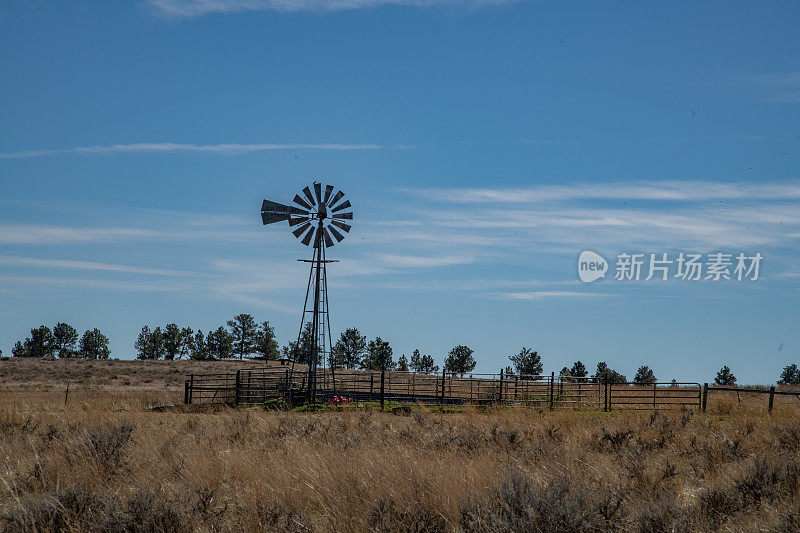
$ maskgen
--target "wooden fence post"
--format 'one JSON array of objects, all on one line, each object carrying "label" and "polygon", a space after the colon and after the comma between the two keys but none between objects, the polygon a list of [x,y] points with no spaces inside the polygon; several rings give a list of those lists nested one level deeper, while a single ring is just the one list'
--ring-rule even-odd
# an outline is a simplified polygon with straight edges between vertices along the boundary
[{"label": "wooden fence post", "polygon": [[370,372],[370,394],[373,394],[374,392],[374,373],[372,372]]},{"label": "wooden fence post", "polygon": [[184,400],[184,404],[189,404],[189,392],[190,388],[189,381],[187,380],[185,381]]},{"label": "wooden fence post", "polygon": [[607,376],[604,376],[604,381],[603,379],[604,387],[604,411],[607,412],[609,411],[609,386]]},{"label": "wooden fence post", "polygon": [[194,379],[194,375],[192,374],[190,375],[189,386],[189,402],[187,403],[191,404],[193,400],[193,391],[194,387],[193,385]]},{"label": "wooden fence post", "polygon": [[768,407],[768,411],[771,412],[773,408],[773,404],[775,392],[775,386],[771,386],[770,389],[769,394]]},{"label": "wooden fence post", "polygon": [[702,412],[706,412],[707,406],[707,402],[708,390],[709,388],[708,383],[704,383],[703,386],[702,392],[701,409]]},{"label": "wooden fence post", "polygon": [[380,391],[380,406],[382,412],[384,410],[385,392],[385,370],[381,370]]},{"label": "wooden fence post", "polygon": [[440,402],[443,407],[444,404],[445,396],[446,372],[444,369],[442,372],[441,397],[441,398]]},{"label": "wooden fence post", "polygon": [[551,372],[550,380],[549,395],[549,407],[551,411],[553,409],[554,397],[554,372]]},{"label": "wooden fence post", "polygon": [[241,371],[237,369],[235,377],[235,405],[239,406],[240,397],[241,375]]},{"label": "wooden fence post", "polygon": [[499,400],[502,404],[503,398],[503,385],[504,371],[502,368],[500,372],[499,391]]},{"label": "wooden fence post", "polygon": [[657,388],[657,384],[654,384],[653,397],[653,408],[655,411],[657,407],[656,400]]}]

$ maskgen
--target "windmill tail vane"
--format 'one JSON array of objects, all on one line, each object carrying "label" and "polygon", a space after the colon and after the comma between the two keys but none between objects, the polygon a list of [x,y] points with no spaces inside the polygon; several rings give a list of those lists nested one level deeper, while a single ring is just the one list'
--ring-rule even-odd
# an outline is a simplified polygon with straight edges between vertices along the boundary
[{"label": "windmill tail vane", "polygon": [[[263,199],[261,211],[262,222],[265,226],[278,222],[287,221],[295,237],[306,246],[313,244],[312,260],[300,260],[311,263],[311,267],[303,312],[297,339],[297,346],[299,351],[307,313],[311,315],[311,329],[313,344],[308,362],[309,386],[307,400],[313,403],[316,399],[317,386],[316,375],[317,365],[320,357],[324,365],[331,346],[330,317],[328,306],[326,264],[335,261],[326,259],[324,250],[342,241],[352,227],[346,222],[353,219],[352,205],[341,190],[334,193],[335,187],[331,185],[324,185],[315,181],[311,187],[307,186],[293,198],[294,205],[287,205]],[[295,355],[292,362],[292,373],[297,358]],[[313,294],[313,303],[310,307],[309,296]],[[333,392],[335,393],[335,375],[333,381]],[[335,369],[331,367],[332,375]]]}]

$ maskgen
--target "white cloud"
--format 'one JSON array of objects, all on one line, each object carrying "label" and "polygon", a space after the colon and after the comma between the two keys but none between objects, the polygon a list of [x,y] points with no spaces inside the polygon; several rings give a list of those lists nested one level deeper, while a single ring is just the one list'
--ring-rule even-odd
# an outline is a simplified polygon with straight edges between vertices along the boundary
[{"label": "white cloud", "polygon": [[444,202],[457,203],[539,203],[557,201],[582,200],[638,200],[683,201],[750,199],[800,199],[800,181],[793,181],[785,183],[732,183],[705,181],[674,181],[613,182],[609,183],[579,183],[567,185],[551,185],[523,188],[469,188],[437,189],[433,188],[405,190],[414,195]]},{"label": "white cloud", "polygon": [[6,276],[0,275],[0,281],[9,284],[14,288],[19,287],[25,287],[26,291],[30,287],[39,287],[46,286],[77,287],[89,289],[128,292],[173,292],[193,290],[197,288],[187,284],[178,284],[174,280],[166,281],[140,281],[88,279],[81,279],[57,277],[17,276]]},{"label": "white cloud", "polygon": [[577,184],[513,189],[429,189],[404,191],[422,199],[411,213],[407,208],[403,214],[424,223],[412,232],[381,235],[385,240],[417,247],[427,245],[442,254],[454,253],[457,248],[484,262],[507,254],[513,262],[522,249],[548,253],[574,253],[587,247],[595,247],[608,252],[674,250],[679,249],[703,252],[724,248],[737,248],[743,251],[781,247],[785,250],[796,247],[800,226],[800,182],[772,182],[757,184],[738,184],[703,181],[613,183],[607,186]]},{"label": "white cloud", "polygon": [[451,7],[470,8],[506,4],[522,0],[145,0],[144,5],[157,14],[171,18],[189,18],[212,14],[258,11],[297,12],[304,11],[329,12],[391,6],[422,7]]},{"label": "white cloud", "polygon": [[26,225],[0,224],[0,244],[67,244],[79,242],[107,242],[130,239],[143,239],[155,236],[156,232],[151,230],[131,228],[73,227]]},{"label": "white cloud", "polygon": [[776,91],[763,98],[764,101],[771,102],[800,102],[800,72],[791,72],[787,73],[762,75],[755,77],[756,83],[762,86],[769,91]]},{"label": "white cloud", "polygon": [[41,157],[68,154],[80,154],[84,155],[99,154],[140,153],[173,153],[177,152],[208,153],[227,155],[235,155],[263,151],[286,150],[329,150],[336,151],[359,150],[375,150],[387,148],[409,148],[405,146],[397,146],[389,147],[377,144],[352,144],[330,143],[304,144],[222,144],[204,145],[173,143],[133,143],[102,146],[73,147],[62,149],[42,149],[0,153],[0,159],[15,159]]},{"label": "white cloud", "polygon": [[448,266],[473,263],[474,259],[473,256],[461,255],[424,256],[393,254],[378,254],[375,258],[390,266],[400,267],[427,268]]},{"label": "white cloud", "polygon": [[518,292],[502,293],[501,296],[508,299],[517,300],[534,300],[560,298],[591,298],[604,296],[608,295],[597,293],[589,293],[573,291],[532,291],[528,292]]},{"label": "white cloud", "polygon": [[769,86],[781,86],[800,87],[800,72],[789,72],[791,73],[769,74],[756,76],[756,80],[759,84]]},{"label": "white cloud", "polygon": [[83,261],[56,259],[43,259],[4,255],[0,255],[0,265],[51,268],[114,272],[136,274],[168,276],[183,276],[190,275],[191,272],[163,269],[159,269],[107,263],[88,261]]}]

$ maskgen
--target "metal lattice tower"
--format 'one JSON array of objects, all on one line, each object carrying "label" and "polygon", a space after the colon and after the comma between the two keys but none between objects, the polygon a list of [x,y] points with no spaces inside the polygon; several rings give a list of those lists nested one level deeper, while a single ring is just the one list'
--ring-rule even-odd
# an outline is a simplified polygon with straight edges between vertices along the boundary
[{"label": "metal lattice tower", "polygon": [[344,198],[344,193],[339,191],[333,196],[334,186],[326,185],[323,195],[321,183],[314,182],[314,195],[308,186],[302,190],[303,196],[295,195],[293,202],[298,206],[289,206],[266,200],[263,201],[261,213],[263,225],[287,220],[290,227],[299,226],[292,232],[304,245],[309,246],[313,242],[312,260],[299,259],[298,261],[311,263],[305,301],[297,341],[297,353],[293,359],[292,370],[300,352],[303,333],[306,323],[306,314],[311,314],[311,337],[314,341],[308,363],[309,389],[309,401],[314,401],[317,387],[317,367],[319,362],[326,363],[329,357],[332,342],[330,328],[326,267],[327,263],[336,261],[326,259],[326,248],[334,246],[334,239],[340,243],[345,237],[339,230],[348,233],[352,227],[343,220],[353,220],[350,201]]}]

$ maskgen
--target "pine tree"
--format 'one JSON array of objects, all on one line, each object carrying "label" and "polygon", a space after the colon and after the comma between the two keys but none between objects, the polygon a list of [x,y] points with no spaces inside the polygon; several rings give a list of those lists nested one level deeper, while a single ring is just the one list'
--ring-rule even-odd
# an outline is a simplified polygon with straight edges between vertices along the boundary
[{"label": "pine tree", "polygon": [[240,314],[227,322],[228,327],[229,327],[234,338],[234,351],[241,359],[252,354],[255,349],[256,334],[258,329],[254,318],[248,314]]},{"label": "pine tree", "polygon": [[134,346],[137,351],[137,359],[144,360],[153,359],[153,356],[151,342],[151,333],[149,325],[144,325],[141,329]]},{"label": "pine tree", "polygon": [[12,349],[12,357],[17,358],[21,358],[28,357],[27,350],[21,341],[16,341]]},{"label": "pine tree", "polygon": [[159,325],[151,333],[150,341],[153,358],[157,360],[165,357],[165,340],[164,333]]},{"label": "pine tree", "polygon": [[175,323],[167,324],[163,332],[163,348],[164,358],[167,360],[174,360],[179,355],[182,343],[182,333],[180,328]]},{"label": "pine tree", "polygon": [[234,343],[234,337],[229,333],[225,327],[221,326],[214,331],[209,331],[205,344],[208,357],[222,359],[229,358],[232,354]]},{"label": "pine tree", "polygon": [[643,384],[647,385],[656,383],[657,380],[653,372],[647,365],[644,365],[639,367],[636,373],[633,381],[637,384]]},{"label": "pine tree", "polygon": [[49,327],[43,325],[37,328],[31,329],[31,336],[25,339],[24,343],[19,343],[19,349],[16,344],[11,354],[15,357],[35,357],[40,358],[53,356],[55,349],[55,340],[52,332]]},{"label": "pine tree", "polygon": [[366,337],[362,335],[357,328],[353,327],[347,329],[341,333],[339,338],[331,350],[331,360],[330,362],[332,367],[342,367],[351,369],[360,367],[363,357],[366,352],[367,344]]},{"label": "pine tree", "polygon": [[781,384],[786,384],[795,385],[800,384],[800,370],[795,363],[785,366],[780,376],[778,383]]},{"label": "pine tree", "polygon": [[[312,361],[314,344],[313,325],[311,322],[307,322],[304,327],[300,336],[300,343],[298,347],[297,342],[290,341],[288,345],[283,347],[283,356],[301,364],[309,365]],[[317,364],[321,364],[322,355],[321,350],[318,348]]]},{"label": "pine tree", "polygon": [[627,378],[623,375],[614,370],[609,368],[605,362],[598,362],[596,372],[591,381],[602,383],[619,384],[627,383]]},{"label": "pine tree", "polygon": [[374,341],[369,341],[367,348],[367,354],[363,359],[361,365],[362,369],[367,370],[379,371],[384,370],[389,371],[394,369],[395,365],[392,356],[392,349],[387,341],[383,341],[379,336]]},{"label": "pine tree", "polygon": [[540,376],[543,368],[541,358],[536,351],[523,347],[519,353],[508,357],[514,366],[517,374],[521,376],[526,375]]},{"label": "pine tree", "polygon": [[439,369],[438,365],[434,365],[434,358],[430,355],[421,355],[419,350],[415,349],[411,356],[410,365],[410,369],[415,372],[424,373],[436,373]]},{"label": "pine tree", "polygon": [[571,376],[578,378],[584,378],[589,374],[584,364],[580,361],[576,361],[573,365],[570,371]]},{"label": "pine tree", "polygon": [[181,342],[178,354],[178,360],[184,357],[188,357],[191,353],[191,349],[194,338],[194,333],[191,327],[186,327],[181,329]]},{"label": "pine tree", "polygon": [[470,372],[476,367],[476,362],[473,356],[474,351],[467,346],[460,345],[453,348],[449,353],[446,359],[444,368],[446,372],[463,375],[466,373]]},{"label": "pine tree", "polygon": [[109,340],[99,329],[95,328],[94,329],[85,331],[80,340],[79,347],[79,356],[89,359],[108,359],[110,355],[110,350],[108,346]]},{"label": "pine tree", "polygon": [[208,358],[208,355],[206,343],[206,338],[202,331],[203,330],[198,329],[194,336],[192,340],[191,347],[191,359],[196,360],[204,360]]},{"label": "pine tree", "polygon": [[280,356],[278,343],[275,338],[274,328],[270,326],[270,322],[266,321],[262,323],[256,335],[255,346],[255,352],[265,360],[272,360],[276,359]]},{"label": "pine tree", "polygon": [[717,374],[715,378],[715,384],[720,385],[735,385],[737,380],[735,376],[731,372],[730,368],[725,365],[720,370]]},{"label": "pine tree", "polygon": [[395,370],[401,372],[408,372],[409,370],[409,365],[407,357],[403,353],[399,359],[398,359]]},{"label": "pine tree", "polygon": [[69,324],[60,322],[55,325],[53,329],[54,349],[59,358],[68,358],[74,356],[76,351],[76,346],[79,336],[77,330]]}]

